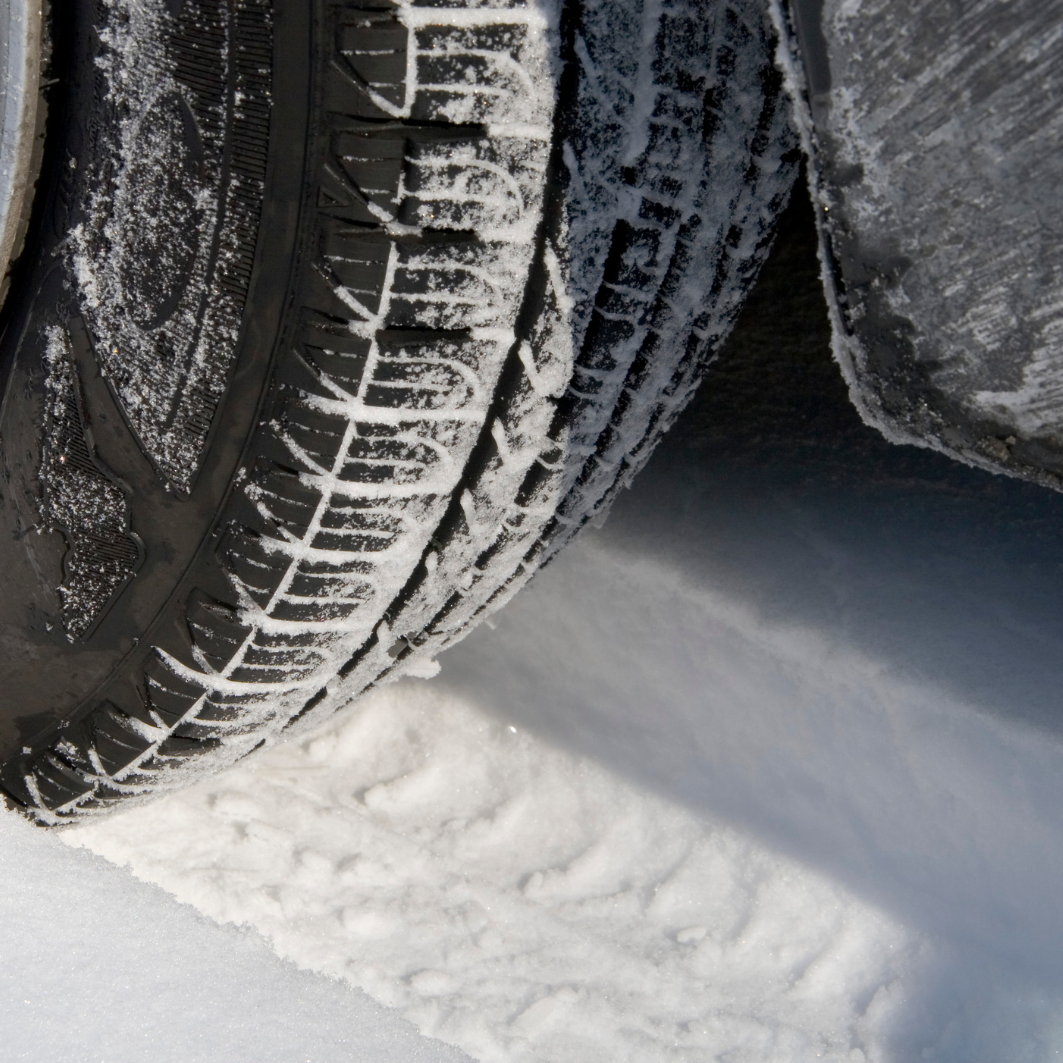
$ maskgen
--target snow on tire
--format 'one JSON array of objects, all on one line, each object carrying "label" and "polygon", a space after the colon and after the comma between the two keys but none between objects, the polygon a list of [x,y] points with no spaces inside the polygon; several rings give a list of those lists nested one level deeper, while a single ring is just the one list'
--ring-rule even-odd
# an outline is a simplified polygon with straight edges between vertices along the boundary
[{"label": "snow on tire", "polygon": [[[175,14],[159,0],[110,0],[80,77],[94,80],[94,114],[67,122],[67,153],[54,162],[52,228],[23,299],[14,375],[30,398],[5,412],[4,444],[44,431],[23,462],[5,448],[13,561],[36,572],[32,600],[5,614],[15,690],[1,782],[10,799],[42,822],[55,823],[184,782],[314,722],[385,678],[433,672],[435,655],[508,598],[627,483],[683,405],[728,331],[769,247],[774,219],[789,196],[798,157],[763,4],[750,0],[454,6],[187,0]],[[109,558],[108,579],[74,587],[87,557]]]}]

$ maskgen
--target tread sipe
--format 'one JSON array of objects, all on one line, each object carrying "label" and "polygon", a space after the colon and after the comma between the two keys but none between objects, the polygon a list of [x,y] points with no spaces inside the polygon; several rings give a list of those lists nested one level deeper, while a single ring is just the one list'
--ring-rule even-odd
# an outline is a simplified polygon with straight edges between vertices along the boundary
[{"label": "tread sipe", "polygon": [[749,0],[501,5],[239,0],[111,0],[88,15],[67,43],[70,77],[33,268],[8,316],[3,363],[10,367],[3,418],[5,610],[7,716],[1,784],[12,802],[49,824],[182,783],[319,719],[386,677],[432,673],[435,655],[508,598],[630,480],[684,404],[731,325],[767,251],[799,161],[763,3]]}]

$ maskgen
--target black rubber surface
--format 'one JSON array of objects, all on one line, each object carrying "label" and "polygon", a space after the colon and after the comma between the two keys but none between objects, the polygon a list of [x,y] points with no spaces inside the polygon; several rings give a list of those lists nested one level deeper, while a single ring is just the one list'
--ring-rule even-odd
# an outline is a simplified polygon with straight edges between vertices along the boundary
[{"label": "black rubber surface", "polygon": [[1063,490],[1063,359],[1059,254],[1063,220],[1057,189],[1063,177],[1063,46],[1058,35],[1060,6],[1038,0],[977,0],[952,7],[932,0],[872,0],[856,5],[820,0],[785,0],[808,89],[799,102],[806,113],[820,231],[835,331],[835,352],[863,418],[893,441],[927,446],[974,466]]},{"label": "black rubber surface", "polygon": [[[136,659],[138,643],[149,636],[216,520],[259,407],[287,287],[287,269],[262,269],[263,261],[291,263],[303,180],[299,150],[272,151],[269,198],[260,234],[256,225],[241,251],[259,252],[250,290],[256,311],[243,328],[227,390],[223,416],[212,421],[213,434],[191,491],[176,492],[137,438],[111,380],[101,374],[98,337],[91,332],[69,265],[68,233],[85,219],[92,195],[107,183],[109,159],[102,128],[115,119],[94,64],[108,15],[102,5],[57,5],[55,69],[66,75],[55,91],[42,196],[34,239],[36,259],[9,299],[1,352],[7,375],[2,425],[5,491],[0,512],[3,592],[0,596],[0,686],[3,690],[3,747],[6,755],[35,744],[61,720],[84,712],[95,688]],[[293,47],[283,61],[293,91],[274,102],[273,113],[295,136],[307,121],[308,29],[305,17],[287,27],[279,11],[272,16]],[[199,39],[195,23],[235,14],[223,4],[188,4],[182,8],[188,31],[177,46]],[[246,46],[263,50],[268,65],[271,33],[265,10],[237,27]],[[267,143],[245,133],[242,165],[261,171]],[[47,345],[58,329],[65,358],[49,373]],[[142,270],[155,269],[150,243],[142,249]],[[63,417],[56,417],[57,398],[65,405]],[[231,279],[216,269],[219,284]],[[92,498],[107,494],[92,511]]]}]

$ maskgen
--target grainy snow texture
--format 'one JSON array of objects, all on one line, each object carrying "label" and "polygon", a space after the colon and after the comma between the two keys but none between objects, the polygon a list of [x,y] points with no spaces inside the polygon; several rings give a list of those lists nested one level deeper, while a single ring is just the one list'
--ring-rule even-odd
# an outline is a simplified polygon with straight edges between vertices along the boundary
[{"label": "grainy snow texture", "polygon": [[1063,51],[1059,5],[1043,0],[978,0],[960,5],[910,0],[826,0],[821,4],[794,0],[793,7],[810,78],[797,95],[811,104],[812,148],[828,258],[827,285],[840,283],[836,345],[856,402],[867,419],[897,441],[929,445],[976,465],[1033,479],[1058,489],[1063,482],[1063,259],[1063,210],[1058,192],[1063,179]]},{"label": "grainy snow texture", "polygon": [[148,887],[88,853],[73,851],[6,811],[0,815],[0,1027],[6,1063],[219,1063],[467,1063],[468,1057],[454,1048],[423,1038],[403,1019],[340,983],[281,962],[256,933],[218,927],[155,888]]},{"label": "grainy snow texture", "polygon": [[453,1043],[482,1061],[699,1060],[718,1058],[773,1063],[812,1058],[861,1060],[851,1049],[874,1050],[899,1004],[903,974],[920,963],[918,937],[817,874],[721,824],[707,822],[578,756],[568,755],[440,687],[410,681],[374,695],[312,737],[160,804],[61,835],[124,864],[216,918],[255,926],[297,964],[346,979],[415,1022],[423,1032]]}]

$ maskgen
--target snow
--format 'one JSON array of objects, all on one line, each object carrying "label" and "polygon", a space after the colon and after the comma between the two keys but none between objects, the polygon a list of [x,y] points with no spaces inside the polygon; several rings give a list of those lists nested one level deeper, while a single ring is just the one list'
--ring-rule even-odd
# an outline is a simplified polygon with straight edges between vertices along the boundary
[{"label": "snow", "polygon": [[[440,678],[385,686],[322,727],[194,788],[63,833],[218,920],[256,929],[298,967],[341,978],[477,1060],[871,1060],[1042,1061],[1063,1049],[1063,921],[1057,895],[1063,869],[1063,752],[1057,719],[1063,498],[962,467],[928,451],[891,447],[859,422],[829,361],[821,303],[812,325],[794,311],[794,291],[817,270],[784,258],[705,393],[601,531],[586,533],[499,616],[442,657]],[[763,340],[794,329],[785,358]]]},{"label": "snow", "polygon": [[383,690],[306,742],[272,752],[250,767],[157,808],[76,833],[96,849],[219,919],[250,923],[269,937],[281,954],[306,967],[351,980],[434,1036],[455,1043],[480,1060],[692,1059],[745,1048],[744,1058],[782,1060],[826,1050],[832,1058],[847,1058],[843,1035],[856,1021],[851,996],[868,1001],[910,961],[909,934],[814,873],[629,783],[586,759],[560,751],[445,689],[409,682]]},{"label": "snow", "polygon": [[398,1063],[459,1063],[467,1058],[460,1051],[422,1037],[399,1017],[338,982],[303,971],[278,959],[255,933],[218,926],[88,852],[73,850],[11,813],[0,817],[0,944],[4,961],[0,973],[0,1018],[4,1060],[70,1063],[104,1060],[108,1063],[190,1063],[223,1059],[235,1063],[334,1063],[394,1061]]}]

